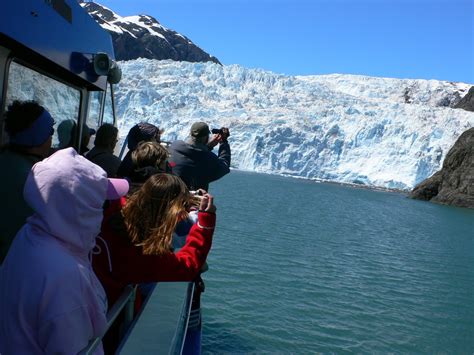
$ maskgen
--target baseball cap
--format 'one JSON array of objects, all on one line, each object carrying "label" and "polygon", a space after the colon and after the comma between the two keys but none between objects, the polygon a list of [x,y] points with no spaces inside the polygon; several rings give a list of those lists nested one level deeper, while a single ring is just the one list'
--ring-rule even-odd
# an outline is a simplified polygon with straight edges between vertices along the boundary
[{"label": "baseball cap", "polygon": [[205,136],[210,134],[209,126],[204,122],[195,122],[191,127],[191,136],[196,137],[200,137]]}]

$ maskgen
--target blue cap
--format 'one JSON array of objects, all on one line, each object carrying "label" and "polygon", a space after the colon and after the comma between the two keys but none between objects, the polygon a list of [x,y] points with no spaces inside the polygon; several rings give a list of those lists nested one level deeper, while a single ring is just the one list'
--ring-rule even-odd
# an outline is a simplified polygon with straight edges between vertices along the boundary
[{"label": "blue cap", "polygon": [[12,144],[24,146],[29,147],[34,147],[39,146],[46,142],[47,139],[53,135],[54,131],[53,127],[54,125],[54,121],[52,117],[47,110],[44,109],[43,111],[33,123],[31,126],[24,130],[16,133],[10,137],[10,143]]}]

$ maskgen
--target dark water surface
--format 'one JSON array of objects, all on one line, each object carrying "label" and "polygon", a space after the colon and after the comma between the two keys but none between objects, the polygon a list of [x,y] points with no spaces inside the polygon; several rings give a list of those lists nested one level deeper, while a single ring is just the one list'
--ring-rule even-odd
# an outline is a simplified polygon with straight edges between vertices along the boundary
[{"label": "dark water surface", "polygon": [[401,194],[375,191],[273,176],[234,171],[211,186],[218,208],[218,223],[212,251],[208,259],[210,270],[204,275],[206,290],[202,297],[204,314],[203,353],[258,353],[371,352],[472,354],[474,350],[474,211],[411,200]]}]

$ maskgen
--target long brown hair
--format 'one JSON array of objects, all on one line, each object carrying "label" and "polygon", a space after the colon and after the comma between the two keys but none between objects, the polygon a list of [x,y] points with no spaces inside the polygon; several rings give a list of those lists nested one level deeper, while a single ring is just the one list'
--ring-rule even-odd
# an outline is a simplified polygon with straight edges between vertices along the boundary
[{"label": "long brown hair", "polygon": [[164,254],[171,251],[172,237],[173,232],[178,222],[187,217],[186,207],[190,199],[190,194],[185,184],[179,177],[169,174],[153,174],[143,185],[140,189],[131,196],[122,210],[122,214],[129,237],[134,244],[138,246],[142,246],[144,254]]}]

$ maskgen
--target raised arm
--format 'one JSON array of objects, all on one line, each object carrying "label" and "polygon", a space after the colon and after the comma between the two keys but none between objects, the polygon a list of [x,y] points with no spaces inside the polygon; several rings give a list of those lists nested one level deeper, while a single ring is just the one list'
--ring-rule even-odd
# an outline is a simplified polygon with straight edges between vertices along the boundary
[{"label": "raised arm", "polygon": [[205,262],[212,244],[212,239],[216,221],[215,206],[211,195],[207,194],[203,196],[200,206],[197,223],[191,228],[185,244],[181,250],[175,254],[171,252],[163,255],[142,255],[136,258],[133,269],[141,272],[128,273],[128,282],[133,283],[167,281],[191,281],[197,276],[202,266]]}]

